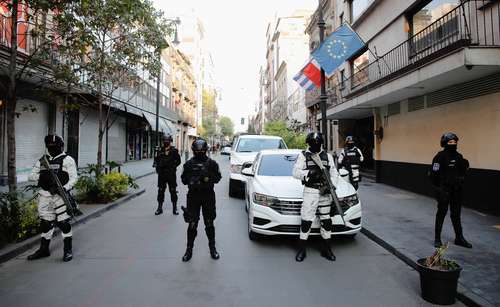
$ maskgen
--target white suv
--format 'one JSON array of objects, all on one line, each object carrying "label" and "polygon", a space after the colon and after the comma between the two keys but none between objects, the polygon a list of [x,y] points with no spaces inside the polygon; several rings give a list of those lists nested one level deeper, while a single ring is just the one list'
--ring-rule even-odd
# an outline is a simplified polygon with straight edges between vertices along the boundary
[{"label": "white suv", "polygon": [[256,156],[261,150],[270,149],[288,149],[282,138],[277,136],[257,135],[240,135],[236,141],[234,142],[230,157],[230,170],[229,193],[230,197],[244,196],[246,178],[241,173],[242,164],[248,162],[253,162]]},{"label": "white suv", "polygon": [[[246,206],[248,213],[248,234],[251,241],[261,235],[298,235],[300,231],[301,218],[300,213],[302,202],[303,187],[301,181],[296,179],[292,175],[292,170],[298,155],[302,154],[300,150],[266,150],[260,152],[252,164],[248,163],[244,165],[242,172],[248,179],[246,186]],[[339,176],[330,178],[336,187],[336,191],[344,216],[345,226],[340,215],[336,211],[332,214],[333,234],[354,237],[362,228],[362,214],[361,203],[358,198],[357,192],[349,182],[347,177],[348,173],[344,170],[339,170]],[[319,235],[320,231],[319,219],[314,220],[311,231],[311,235]]]}]

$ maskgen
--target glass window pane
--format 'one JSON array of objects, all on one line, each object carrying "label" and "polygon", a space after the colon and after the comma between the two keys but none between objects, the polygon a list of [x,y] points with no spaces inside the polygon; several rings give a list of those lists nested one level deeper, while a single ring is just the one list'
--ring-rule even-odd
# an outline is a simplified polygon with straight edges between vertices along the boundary
[{"label": "glass window pane", "polygon": [[238,145],[237,152],[256,152],[267,149],[278,149],[280,146],[280,140],[278,139],[257,139],[243,138],[245,139],[241,139]]},{"label": "glass window pane", "polygon": [[293,167],[297,158],[297,154],[292,154],[288,155],[269,155],[263,156],[260,163],[258,175],[265,176],[292,176]]}]

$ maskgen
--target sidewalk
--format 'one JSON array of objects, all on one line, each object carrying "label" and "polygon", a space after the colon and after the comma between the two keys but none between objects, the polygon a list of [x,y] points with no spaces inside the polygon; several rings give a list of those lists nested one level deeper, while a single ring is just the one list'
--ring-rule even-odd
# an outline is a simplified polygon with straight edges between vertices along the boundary
[{"label": "sidewalk", "polygon": [[[359,191],[363,206],[363,228],[406,257],[414,261],[432,254],[434,250],[433,244],[434,238],[434,225],[436,209],[436,203],[434,199],[382,184],[366,181],[361,184]],[[453,245],[454,233],[448,213],[443,229],[442,238],[443,242],[450,242],[449,248],[447,252],[448,257],[457,261],[463,268],[460,279],[459,291],[481,305],[500,305],[500,218],[484,214],[468,208],[462,208],[462,222],[464,230],[464,235],[473,246],[472,250]]]}]

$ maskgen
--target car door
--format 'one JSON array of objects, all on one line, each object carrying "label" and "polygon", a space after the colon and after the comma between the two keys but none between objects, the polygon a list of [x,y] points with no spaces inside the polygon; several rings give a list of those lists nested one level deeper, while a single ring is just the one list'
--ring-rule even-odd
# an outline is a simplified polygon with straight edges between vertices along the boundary
[{"label": "car door", "polygon": [[252,196],[253,190],[253,184],[258,167],[258,165],[260,161],[261,153],[258,153],[253,162],[252,167],[252,171],[254,175],[254,177],[248,176],[247,177],[247,182],[245,186],[245,191],[246,209],[247,213],[250,208],[250,201]]}]

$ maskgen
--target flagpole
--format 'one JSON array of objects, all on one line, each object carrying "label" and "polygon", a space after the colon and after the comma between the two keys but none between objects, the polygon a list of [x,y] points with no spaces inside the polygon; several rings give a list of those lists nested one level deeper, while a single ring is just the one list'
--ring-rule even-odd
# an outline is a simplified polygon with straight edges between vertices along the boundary
[{"label": "flagpole", "polygon": [[[321,67],[321,77],[320,81],[321,89],[319,101],[322,116],[321,121],[321,128],[324,138],[324,147],[325,151],[328,151],[328,134],[326,113],[326,104],[327,100],[325,78],[325,71]],[[322,6],[322,0],[319,0],[319,8],[318,6],[319,13],[317,25],[319,29],[320,47],[324,40],[325,28],[325,23],[323,15]]]}]

